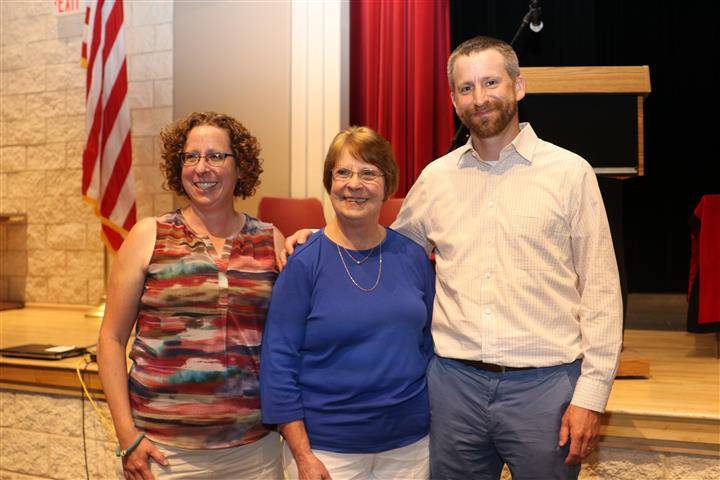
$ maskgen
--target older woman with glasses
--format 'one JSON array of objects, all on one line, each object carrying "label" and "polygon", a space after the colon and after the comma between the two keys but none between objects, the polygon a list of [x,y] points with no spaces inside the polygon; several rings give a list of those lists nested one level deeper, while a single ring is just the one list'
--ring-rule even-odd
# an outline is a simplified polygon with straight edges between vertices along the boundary
[{"label": "older woman with glasses", "polygon": [[[189,199],[189,206],[154,218],[145,218],[133,227],[120,249],[109,283],[107,308],[98,343],[99,371],[116,430],[125,478],[131,479],[170,478],[206,478],[281,479],[280,438],[260,423],[258,374],[261,337],[276,271],[275,251],[282,237],[273,227],[234,209],[234,198],[253,195],[261,172],[258,141],[238,122],[225,114],[194,113],[163,130],[163,169],[169,189]],[[136,335],[129,355],[134,364],[128,376],[125,348],[134,325]]]},{"label": "older woman with glasses", "polygon": [[389,142],[367,127],[351,127],[336,135],[325,159],[323,181],[337,217],[296,250],[274,287],[261,355],[261,397],[263,422],[277,425],[286,442],[284,461],[288,478],[315,479],[411,479],[428,478],[428,453],[429,411],[425,373],[433,348],[429,327],[434,294],[434,271],[423,249],[407,238],[378,224],[381,206],[397,187],[397,168]]}]

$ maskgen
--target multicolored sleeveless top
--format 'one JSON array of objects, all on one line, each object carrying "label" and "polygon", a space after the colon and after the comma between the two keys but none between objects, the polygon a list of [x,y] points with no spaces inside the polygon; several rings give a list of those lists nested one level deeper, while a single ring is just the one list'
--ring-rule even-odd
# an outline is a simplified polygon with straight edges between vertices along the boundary
[{"label": "multicolored sleeveless top", "polygon": [[181,448],[202,449],[224,448],[254,442],[269,433],[261,424],[258,380],[261,337],[276,271],[272,226],[248,216],[239,234],[226,240],[223,252],[219,256],[210,240],[195,233],[178,210],[158,218],[156,242],[148,270],[136,325],[136,337],[129,355],[133,362],[129,378],[129,392],[135,425],[154,441]]}]

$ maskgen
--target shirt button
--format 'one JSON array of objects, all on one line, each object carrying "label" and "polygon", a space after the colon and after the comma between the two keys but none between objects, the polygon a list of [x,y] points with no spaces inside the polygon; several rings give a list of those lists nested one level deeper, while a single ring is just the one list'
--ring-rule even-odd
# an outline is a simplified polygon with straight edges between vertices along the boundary
[{"label": "shirt button", "polygon": [[487,315],[490,315],[491,314],[491,310],[488,308],[486,308],[484,313]]},{"label": "shirt button", "polygon": [[491,200],[488,204],[489,208],[493,208],[494,204],[493,200],[492,202]]},{"label": "shirt button", "polygon": [[491,278],[491,274],[488,272],[485,273],[485,278],[487,279]]}]

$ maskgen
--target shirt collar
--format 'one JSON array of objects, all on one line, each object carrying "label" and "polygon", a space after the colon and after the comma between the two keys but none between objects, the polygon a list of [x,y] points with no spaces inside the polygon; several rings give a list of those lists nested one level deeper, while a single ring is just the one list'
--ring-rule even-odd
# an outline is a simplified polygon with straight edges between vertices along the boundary
[{"label": "shirt collar", "polygon": [[530,163],[533,163],[533,155],[539,139],[529,123],[525,122],[519,124],[520,131],[511,143],[512,147],[517,154]]},{"label": "shirt collar", "polygon": [[479,159],[472,146],[471,139],[469,137],[467,143],[456,150],[458,156],[457,159],[457,165],[461,168],[476,165]]},{"label": "shirt collar", "polygon": [[[529,123],[525,122],[519,124],[520,131],[510,144],[503,148],[500,154],[500,161],[508,156],[516,154],[526,161],[532,164],[533,158],[533,154],[539,139]],[[456,150],[458,157],[457,164],[459,168],[475,165],[480,161],[480,157],[475,151],[472,146],[471,136],[467,142]]]}]

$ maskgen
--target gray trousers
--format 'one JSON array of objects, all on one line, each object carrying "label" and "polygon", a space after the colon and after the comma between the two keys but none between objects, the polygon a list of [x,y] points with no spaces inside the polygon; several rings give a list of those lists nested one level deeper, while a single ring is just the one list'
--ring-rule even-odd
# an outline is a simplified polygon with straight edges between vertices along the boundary
[{"label": "gray trousers", "polygon": [[514,480],[549,480],[554,479],[573,480],[578,478],[580,465],[569,466],[564,463],[569,451],[569,441],[562,449],[557,446],[561,419],[571,400],[580,372],[580,361],[565,365],[501,373],[486,372],[450,359],[435,357],[431,362],[428,373],[428,383],[431,412],[430,454],[431,478],[435,480],[456,480],[499,480],[503,465],[507,463]]}]

